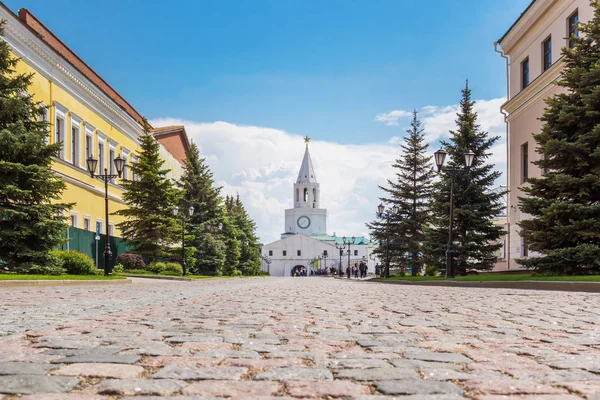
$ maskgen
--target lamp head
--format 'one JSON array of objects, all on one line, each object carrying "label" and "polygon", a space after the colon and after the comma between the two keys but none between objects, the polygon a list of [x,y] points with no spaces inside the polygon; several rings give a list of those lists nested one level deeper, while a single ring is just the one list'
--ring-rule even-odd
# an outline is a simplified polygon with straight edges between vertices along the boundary
[{"label": "lamp head", "polygon": [[384,207],[383,203],[380,203],[378,206],[378,212],[379,214],[383,214],[385,210],[385,205]]},{"label": "lamp head", "polygon": [[115,165],[117,172],[118,176],[121,177],[122,172],[123,172],[126,161],[121,155],[118,155],[113,161]]},{"label": "lamp head", "polygon": [[92,157],[94,156],[91,156],[87,158],[86,163],[88,171],[93,179],[94,175],[94,174],[97,167],[98,161],[99,160]]},{"label": "lamp head", "polygon": [[465,164],[467,168],[470,168],[473,162],[475,157],[475,153],[473,151],[469,150],[465,153]]},{"label": "lamp head", "polygon": [[438,169],[440,172],[444,164],[447,153],[443,148],[440,148],[439,150],[434,153],[434,157],[436,165]]},{"label": "lamp head", "polygon": [[177,206],[176,205],[173,209],[173,215],[176,216],[178,215],[179,207]]}]

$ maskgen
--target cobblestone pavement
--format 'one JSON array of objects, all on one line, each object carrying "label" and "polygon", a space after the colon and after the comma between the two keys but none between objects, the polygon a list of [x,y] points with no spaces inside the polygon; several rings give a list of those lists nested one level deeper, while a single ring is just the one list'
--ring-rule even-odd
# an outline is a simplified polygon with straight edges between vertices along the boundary
[{"label": "cobblestone pavement", "polygon": [[210,280],[187,282],[136,280],[133,285],[58,287],[0,288],[0,400],[58,400],[157,399],[242,398],[267,399],[277,397],[380,399],[405,397],[411,399],[600,399],[600,294],[492,289],[418,287],[342,281],[329,278],[261,278]]}]

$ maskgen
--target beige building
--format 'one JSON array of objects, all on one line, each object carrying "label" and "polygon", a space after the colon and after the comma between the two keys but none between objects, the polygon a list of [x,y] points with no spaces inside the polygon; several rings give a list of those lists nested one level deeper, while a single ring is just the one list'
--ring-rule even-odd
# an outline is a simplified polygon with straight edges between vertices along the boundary
[{"label": "beige building", "polygon": [[563,89],[554,84],[563,67],[561,49],[572,44],[568,39],[571,34],[578,35],[576,26],[579,21],[585,22],[592,18],[593,10],[588,0],[533,0],[527,8],[504,35],[495,44],[496,51],[506,59],[507,101],[501,108],[507,124],[507,184],[509,189],[508,204],[508,217],[506,245],[506,269],[516,269],[521,268],[514,259],[532,256],[519,232],[518,222],[528,217],[519,210],[518,197],[524,196],[521,187],[525,185],[527,178],[541,176],[542,171],[531,163],[540,157],[536,150],[536,144],[532,134],[540,132],[542,124],[539,120],[543,113],[545,106],[544,100]]}]

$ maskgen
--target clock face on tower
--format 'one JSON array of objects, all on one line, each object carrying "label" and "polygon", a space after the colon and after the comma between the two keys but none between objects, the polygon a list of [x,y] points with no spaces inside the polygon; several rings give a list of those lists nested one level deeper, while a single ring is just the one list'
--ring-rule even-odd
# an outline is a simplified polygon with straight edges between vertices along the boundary
[{"label": "clock face on tower", "polygon": [[299,228],[303,229],[307,229],[310,226],[311,222],[310,218],[306,216],[300,216],[297,220],[297,224]]}]

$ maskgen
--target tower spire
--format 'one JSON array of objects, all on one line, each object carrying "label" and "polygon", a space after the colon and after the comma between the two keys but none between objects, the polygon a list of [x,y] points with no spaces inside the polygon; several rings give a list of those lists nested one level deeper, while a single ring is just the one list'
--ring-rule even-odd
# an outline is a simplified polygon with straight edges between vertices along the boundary
[{"label": "tower spire", "polygon": [[317,183],[312,162],[309,151],[308,146],[310,139],[307,135],[304,139],[305,145],[306,143],[306,148],[304,156],[297,179],[297,183]]}]

